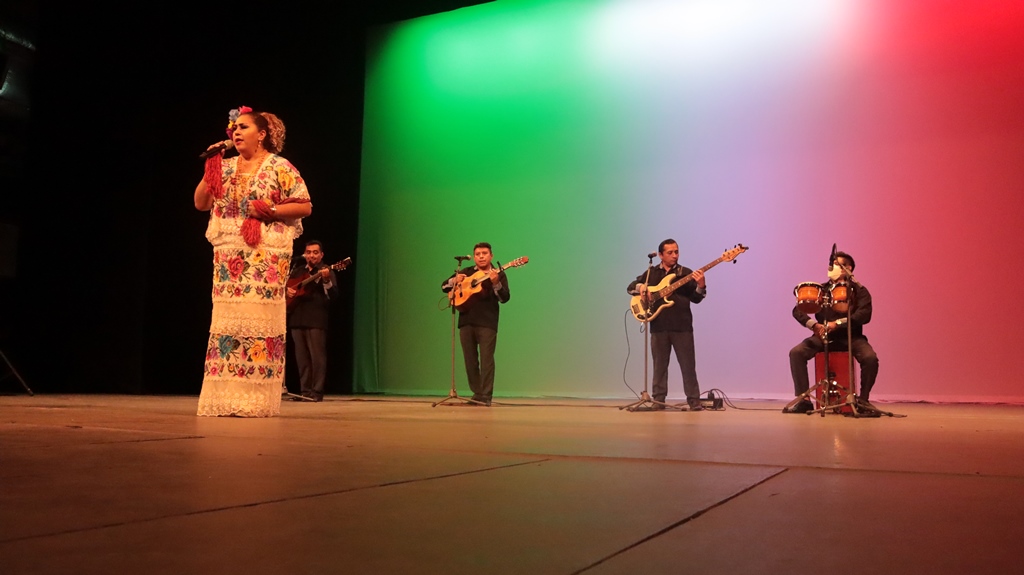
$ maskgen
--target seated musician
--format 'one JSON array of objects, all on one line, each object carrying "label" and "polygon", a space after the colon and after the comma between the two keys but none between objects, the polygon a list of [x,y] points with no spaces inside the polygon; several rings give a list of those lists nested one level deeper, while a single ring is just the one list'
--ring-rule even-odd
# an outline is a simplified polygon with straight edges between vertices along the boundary
[{"label": "seated musician", "polygon": [[[861,368],[859,400],[868,404],[869,396],[878,374],[879,360],[863,331],[863,326],[871,321],[872,301],[868,289],[853,279],[855,263],[851,255],[838,251],[829,265],[829,281],[822,286],[826,292],[833,293],[833,287],[844,281],[848,288],[846,295],[853,343],[848,346],[847,313],[842,307],[834,305],[821,308],[812,319],[797,306],[793,310],[793,317],[803,326],[813,331],[814,335],[805,339],[790,351],[790,363],[795,395],[799,396],[809,390],[808,361],[824,349],[824,337],[828,337],[830,351],[851,351]],[[813,404],[806,398],[782,410],[786,413],[805,413],[813,410]]]},{"label": "seated musician", "polygon": [[469,386],[473,393],[471,405],[489,406],[492,400],[495,372],[495,356],[500,304],[506,303],[511,298],[506,274],[492,266],[492,249],[490,243],[482,242],[475,245],[473,253],[474,266],[463,268],[443,282],[442,289],[446,294],[462,285],[467,278],[482,272],[486,279],[478,287],[479,291],[460,307],[458,325]]}]

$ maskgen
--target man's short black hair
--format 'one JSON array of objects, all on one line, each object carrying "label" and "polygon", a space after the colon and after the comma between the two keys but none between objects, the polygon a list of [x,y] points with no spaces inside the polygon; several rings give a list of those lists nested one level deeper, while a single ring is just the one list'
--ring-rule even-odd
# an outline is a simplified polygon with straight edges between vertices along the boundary
[{"label": "man's short black hair", "polygon": [[[845,259],[849,264],[850,269],[852,272],[855,268],[855,262],[853,258],[849,254],[844,252],[838,251],[835,255],[836,259],[841,257]],[[830,264],[834,263],[835,259]]]},{"label": "man's short black hair", "polygon": [[659,245],[658,252],[659,254],[664,252],[664,249],[666,245],[671,244],[679,244],[673,239],[669,238],[662,241]]}]

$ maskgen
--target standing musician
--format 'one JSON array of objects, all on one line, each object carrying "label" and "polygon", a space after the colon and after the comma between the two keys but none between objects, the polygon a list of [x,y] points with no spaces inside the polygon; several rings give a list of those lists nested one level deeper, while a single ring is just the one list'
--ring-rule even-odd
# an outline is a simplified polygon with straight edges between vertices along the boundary
[{"label": "standing musician", "polygon": [[[338,295],[335,272],[323,262],[324,254],[321,241],[311,240],[306,243],[303,257],[307,263],[303,266],[297,266],[290,274],[290,282],[314,276],[319,276],[299,293],[295,287],[287,287],[287,296],[290,300],[288,308],[287,325],[292,337],[299,374],[301,394],[303,398],[317,402],[322,401],[325,385],[327,361],[326,347],[329,318],[328,314],[331,300]],[[298,397],[292,397],[297,401],[304,401]]]},{"label": "standing musician", "polygon": [[639,275],[626,289],[629,294],[648,298],[648,285],[657,286],[667,275],[672,274],[678,279],[693,273],[693,280],[677,289],[669,298],[675,303],[668,307],[663,306],[659,314],[650,322],[651,348],[653,363],[652,397],[655,402],[651,409],[663,410],[668,390],[668,369],[670,354],[673,348],[682,373],[689,411],[701,411],[700,390],[696,372],[694,338],[690,303],[699,304],[706,296],[706,283],[704,275],[699,269],[695,272],[678,264],[679,249],[675,239],[666,239],[659,244],[658,253],[662,263]]},{"label": "standing musician", "polygon": [[442,292],[449,293],[467,278],[483,271],[487,277],[480,289],[459,312],[458,325],[469,387],[473,393],[471,405],[491,406],[495,373],[495,356],[499,315],[499,303],[506,303],[511,297],[506,275],[492,265],[492,246],[485,241],[474,245],[473,258],[475,266],[463,268],[442,283]]},{"label": "standing musician", "polygon": [[[850,292],[845,303],[849,306],[849,318],[852,335],[852,344],[848,345],[847,313],[836,309],[835,300],[831,307],[824,307],[811,318],[797,306],[793,310],[793,315],[797,322],[815,333],[790,350],[790,363],[795,394],[799,396],[809,390],[808,361],[824,349],[824,338],[828,337],[830,351],[851,351],[861,368],[861,378],[860,401],[867,403],[878,373],[879,360],[863,331],[863,326],[870,322],[872,314],[872,298],[867,288],[854,280],[855,261],[848,253],[836,252],[829,264],[829,281],[823,285],[825,293],[834,293],[832,288],[845,282]],[[813,410],[813,405],[807,398],[784,410],[785,413],[805,413]]]}]

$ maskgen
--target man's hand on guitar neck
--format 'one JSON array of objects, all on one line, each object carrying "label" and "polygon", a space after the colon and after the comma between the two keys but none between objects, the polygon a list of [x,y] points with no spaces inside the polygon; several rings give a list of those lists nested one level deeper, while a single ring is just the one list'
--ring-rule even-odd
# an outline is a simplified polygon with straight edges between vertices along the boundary
[{"label": "man's hand on guitar neck", "polygon": [[704,274],[701,270],[697,270],[692,273],[693,279],[697,281],[698,287],[700,289],[706,289],[706,282]]}]

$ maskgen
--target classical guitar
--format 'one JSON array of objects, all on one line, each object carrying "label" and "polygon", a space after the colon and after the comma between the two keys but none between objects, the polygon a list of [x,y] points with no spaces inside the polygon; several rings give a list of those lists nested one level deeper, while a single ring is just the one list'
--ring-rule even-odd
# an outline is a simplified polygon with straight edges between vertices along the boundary
[{"label": "classical guitar", "polygon": [[[468,308],[474,301],[473,296],[480,292],[485,281],[489,279],[489,272],[480,270],[473,274],[468,276],[453,288],[449,294],[450,301],[455,307],[461,311]],[[511,261],[496,270],[500,273],[510,268],[519,267],[528,263],[529,259],[526,255]]]},{"label": "classical guitar", "polygon": [[[286,304],[290,307],[296,299],[306,294],[306,287],[311,283],[321,277],[319,270],[315,273],[309,275],[308,270],[304,270],[302,275],[291,278],[287,281],[287,288],[293,288],[297,292],[292,296],[286,296]],[[327,267],[334,271],[338,271],[346,269],[353,261],[348,257],[343,260]]]},{"label": "classical guitar", "polygon": [[[674,274],[668,274],[658,285],[648,288],[648,298],[643,298],[639,295],[633,296],[630,302],[630,309],[637,320],[645,322],[654,320],[662,310],[672,306],[675,302],[669,299],[674,291],[693,280],[693,275],[696,271],[676,280]],[[740,254],[750,249],[738,243],[734,248],[723,253],[721,257],[700,268],[698,271],[704,272],[723,262],[732,261]]]}]

